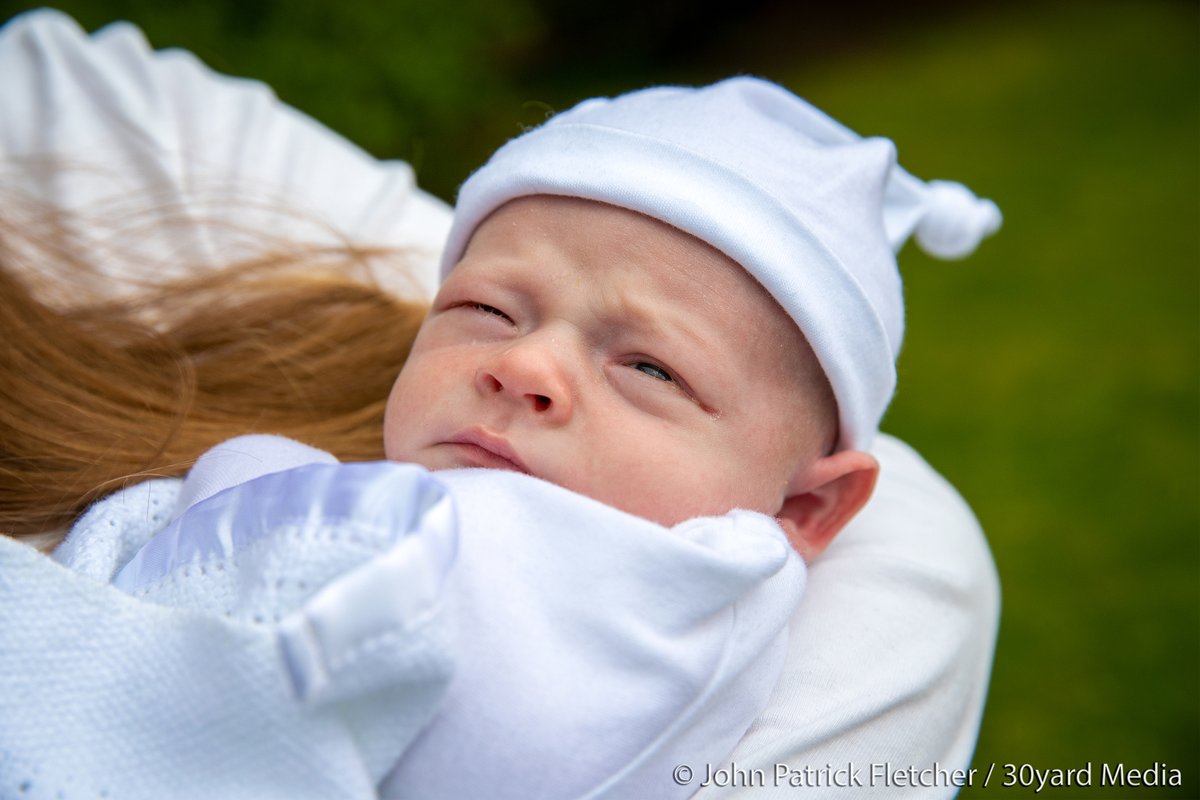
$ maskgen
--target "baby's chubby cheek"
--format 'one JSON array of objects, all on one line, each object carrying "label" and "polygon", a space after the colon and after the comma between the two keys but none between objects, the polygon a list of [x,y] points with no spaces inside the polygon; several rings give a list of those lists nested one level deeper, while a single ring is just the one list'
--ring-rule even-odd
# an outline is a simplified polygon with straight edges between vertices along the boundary
[{"label": "baby's chubby cheek", "polygon": [[755,511],[774,517],[780,510],[784,493],[785,478],[755,470],[753,475],[699,464],[680,459],[674,464],[646,471],[632,467],[609,481],[590,480],[586,477],[577,482],[563,482],[564,486],[624,511],[667,527],[698,517],[720,516],[736,509]]},{"label": "baby's chubby cheek", "polygon": [[403,370],[393,385],[386,406],[382,431],[385,455],[388,460],[412,463],[420,463],[416,445],[416,433],[420,430],[422,425],[428,426],[432,421],[427,418],[428,410],[418,397],[413,397],[413,383]]}]

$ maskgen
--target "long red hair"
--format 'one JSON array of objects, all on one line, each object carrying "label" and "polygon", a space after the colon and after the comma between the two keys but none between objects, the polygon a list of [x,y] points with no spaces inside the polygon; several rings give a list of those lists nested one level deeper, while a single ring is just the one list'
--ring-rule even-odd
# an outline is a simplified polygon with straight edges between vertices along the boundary
[{"label": "long red hair", "polygon": [[382,418],[389,389],[406,358],[427,306],[402,300],[361,276],[364,262],[404,258],[402,253],[353,246],[272,246],[221,268],[151,285],[124,299],[98,295],[86,288],[105,267],[79,255],[88,247],[64,247],[46,230],[69,231],[70,225],[39,226],[33,231],[0,215],[0,534],[34,538],[40,546],[52,546],[85,508],[100,497],[147,477],[181,475],[208,448],[231,436],[254,432],[283,434],[330,451],[343,460],[382,459]]}]

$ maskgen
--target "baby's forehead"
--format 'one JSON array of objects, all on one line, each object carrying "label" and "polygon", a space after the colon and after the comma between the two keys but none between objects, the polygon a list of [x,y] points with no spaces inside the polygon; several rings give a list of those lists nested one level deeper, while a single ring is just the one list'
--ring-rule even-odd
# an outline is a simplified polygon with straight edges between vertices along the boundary
[{"label": "baby's forehead", "polygon": [[483,221],[471,238],[465,255],[517,254],[544,248],[552,252],[551,259],[561,256],[607,280],[616,294],[624,294],[628,305],[652,313],[656,302],[664,309],[683,307],[731,340],[747,343],[768,343],[790,367],[811,353],[798,326],[760,282],[732,258],[705,241],[654,217],[610,204],[567,196],[533,195],[510,200]]},{"label": "baby's forehead", "polygon": [[[736,260],[704,240],[660,220],[640,213],[601,204],[593,204],[602,206],[608,214],[623,215],[636,222],[624,240],[612,244],[638,251],[645,257],[634,262],[651,266],[648,284],[655,286],[663,298],[690,304],[695,315],[711,315],[711,322],[731,339],[744,342],[764,342],[777,349],[779,356],[791,366],[796,366],[795,360],[809,352],[804,336],[792,318],[759,281]],[[717,308],[721,310],[720,314],[711,313]]]}]

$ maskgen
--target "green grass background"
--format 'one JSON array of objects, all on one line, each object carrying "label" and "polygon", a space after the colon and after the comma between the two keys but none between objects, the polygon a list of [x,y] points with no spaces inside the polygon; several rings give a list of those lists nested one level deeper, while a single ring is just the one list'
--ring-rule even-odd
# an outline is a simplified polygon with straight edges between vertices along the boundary
[{"label": "green grass background", "polygon": [[[1005,212],[1005,230],[964,263],[936,263],[910,248],[902,256],[909,317],[898,395],[884,426],[914,444],[967,496],[988,534],[1003,583],[1003,614],[993,679],[974,764],[1030,763],[1042,769],[1118,763],[1141,768],[1161,763],[1184,772],[1182,789],[1047,790],[1052,797],[1200,797],[1200,74],[1200,16],[1196,2],[859,3],[839,12],[830,4],[615,1],[606,4],[541,0],[435,2],[177,2],[64,0],[61,6],[90,29],[119,17],[138,21],[156,46],[186,46],[220,71],[265,79],[282,96],[377,155],[413,161],[423,185],[447,199],[474,166],[507,137],[586,96],[667,81],[701,82],[748,71],[781,81],[859,131],[895,138],[905,167],[919,176],[956,178],[997,201]],[[1033,794],[995,786],[962,796]],[[0,20],[31,6],[0,0]]]}]

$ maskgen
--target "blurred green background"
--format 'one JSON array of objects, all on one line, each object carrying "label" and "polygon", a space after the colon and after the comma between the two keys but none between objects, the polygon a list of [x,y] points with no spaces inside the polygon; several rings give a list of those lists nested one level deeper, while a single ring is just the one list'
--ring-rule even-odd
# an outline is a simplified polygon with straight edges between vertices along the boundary
[{"label": "blurred green background", "polygon": [[[862,133],[890,135],[906,167],[919,176],[955,178],[997,201],[1007,215],[1003,232],[962,265],[933,262],[911,248],[903,253],[909,319],[898,395],[884,427],[914,445],[967,496],[988,534],[1003,585],[1003,614],[992,684],[974,764],[1030,763],[1045,770],[1105,762],[1143,768],[1159,763],[1184,772],[1182,789],[1046,790],[1053,797],[1200,797],[1200,65],[1200,8],[1195,2],[823,3],[504,0],[340,2],[64,0],[61,7],[90,29],[120,17],[137,21],[156,46],[186,46],[219,71],[264,79],[283,97],[378,156],[414,162],[422,185],[448,200],[471,169],[506,138],[585,97],[664,82],[706,82],[740,71],[782,82]],[[0,20],[34,6],[0,0]]]}]

